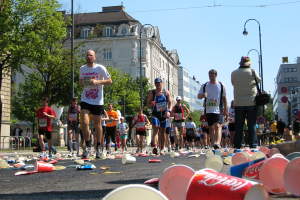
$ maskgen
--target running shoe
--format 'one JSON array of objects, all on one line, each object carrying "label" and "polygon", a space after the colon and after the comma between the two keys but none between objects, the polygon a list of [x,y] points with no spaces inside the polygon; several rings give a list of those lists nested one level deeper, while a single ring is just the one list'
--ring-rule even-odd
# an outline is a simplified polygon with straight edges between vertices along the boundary
[{"label": "running shoe", "polygon": [[220,144],[214,144],[213,147],[215,149],[221,149],[221,148]]},{"label": "running shoe", "polygon": [[153,154],[158,155],[158,150],[155,146],[152,151]]}]

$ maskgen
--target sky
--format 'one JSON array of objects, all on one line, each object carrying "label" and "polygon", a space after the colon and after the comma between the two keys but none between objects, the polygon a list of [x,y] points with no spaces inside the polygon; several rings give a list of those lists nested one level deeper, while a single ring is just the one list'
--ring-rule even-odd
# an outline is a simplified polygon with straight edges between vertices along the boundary
[{"label": "sky", "polygon": [[[100,12],[104,6],[112,6],[121,5],[122,1],[126,12],[143,24],[151,24],[159,28],[161,40],[164,46],[169,50],[176,49],[180,58],[181,65],[189,70],[190,74],[195,76],[200,83],[205,83],[208,79],[208,72],[211,68],[218,70],[218,80],[225,84],[228,99],[233,100],[233,90],[230,78],[231,72],[237,68],[241,57],[246,55],[250,49],[255,49],[259,50],[259,37],[258,26],[254,21],[250,21],[246,26],[249,33],[246,37],[242,34],[245,21],[252,18],[256,19],[261,23],[262,43],[262,51],[264,78],[264,90],[273,93],[275,88],[275,79],[281,62],[281,58],[285,56],[289,56],[289,63],[295,63],[297,57],[300,57],[300,1],[292,0],[184,0],[121,0],[74,0],[74,11],[77,13],[90,12]],[[252,61],[252,66],[258,73],[258,57],[257,53],[253,52],[249,55]],[[71,11],[71,0],[59,0],[63,10]]]}]

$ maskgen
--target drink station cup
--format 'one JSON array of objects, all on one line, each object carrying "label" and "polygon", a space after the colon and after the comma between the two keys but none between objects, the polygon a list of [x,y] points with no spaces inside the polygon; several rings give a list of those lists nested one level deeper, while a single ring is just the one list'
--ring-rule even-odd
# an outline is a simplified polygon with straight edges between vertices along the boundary
[{"label": "drink station cup", "polygon": [[262,146],[259,148],[259,151],[263,152],[266,156],[267,155],[270,153],[270,149],[268,147]]},{"label": "drink station cup", "polygon": [[286,191],[284,185],[284,173],[289,162],[283,155],[279,154],[274,154],[273,156],[265,160],[259,171],[259,178],[268,192],[275,194],[282,194],[286,193]]},{"label": "drink station cup", "polygon": [[293,159],[293,160],[289,162],[285,170],[284,175],[284,181],[285,189],[290,193],[297,196],[300,196],[300,186],[299,182],[300,178],[300,157],[296,158]]},{"label": "drink station cup", "polygon": [[40,172],[51,172],[55,169],[54,168],[53,164],[42,162],[44,161],[37,161],[35,165],[35,171]]},{"label": "drink station cup", "polygon": [[280,154],[280,152],[278,148],[274,148],[270,149],[270,151],[268,155],[270,157],[271,157],[275,154]]},{"label": "drink station cup", "polygon": [[251,154],[250,156],[249,152],[243,151],[245,152],[239,152],[235,154],[232,158],[232,164],[234,165],[238,165],[244,163],[249,162],[253,159],[251,159]]},{"label": "drink station cup", "polygon": [[129,154],[125,154],[122,158],[122,164],[131,164],[136,163],[136,158],[132,156]]},{"label": "drink station cup", "polygon": [[139,199],[148,200],[168,200],[168,198],[159,191],[151,187],[144,185],[134,184],[130,184],[132,185],[128,185],[122,186],[112,191],[106,195],[103,199],[104,200],[141,200]]},{"label": "drink station cup", "polygon": [[235,177],[220,173],[214,170],[206,168],[199,171],[194,174],[190,181],[188,190],[185,200],[198,200],[200,199],[211,200],[268,200],[268,194],[262,185],[255,182]]},{"label": "drink station cup", "polygon": [[220,157],[222,156],[216,155],[212,156],[211,156],[206,159],[204,164],[205,168],[210,168],[215,170],[219,172],[223,169],[223,159]]},{"label": "drink station cup", "polygon": [[168,199],[173,200],[181,200],[185,199],[185,196],[188,189],[188,184],[191,178],[194,174],[195,173],[193,169],[187,166],[183,165],[175,165],[165,169],[159,179],[159,189]]},{"label": "drink station cup", "polygon": [[260,162],[264,160],[266,158],[263,158],[259,159],[251,161],[237,165],[233,166],[231,166],[229,172],[230,170],[230,174],[231,176],[235,176],[241,178],[242,178],[244,172],[248,167]]}]

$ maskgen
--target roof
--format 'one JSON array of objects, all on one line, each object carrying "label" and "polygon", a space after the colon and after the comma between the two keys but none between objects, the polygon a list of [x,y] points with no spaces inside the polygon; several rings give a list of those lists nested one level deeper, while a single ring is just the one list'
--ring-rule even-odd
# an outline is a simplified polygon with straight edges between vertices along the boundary
[{"label": "roof", "polygon": [[115,24],[128,23],[132,22],[139,23],[138,21],[122,10],[121,11],[117,11],[107,12],[109,11],[103,12],[85,13],[75,14],[74,17],[74,21],[75,25],[79,25],[96,24]]}]

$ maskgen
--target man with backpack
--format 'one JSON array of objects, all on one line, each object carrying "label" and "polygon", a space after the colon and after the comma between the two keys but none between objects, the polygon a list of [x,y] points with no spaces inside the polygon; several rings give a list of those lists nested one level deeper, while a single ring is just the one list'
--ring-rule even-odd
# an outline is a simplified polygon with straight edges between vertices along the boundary
[{"label": "man with backpack", "polygon": [[[176,146],[176,150],[178,150],[178,145],[180,148],[184,148],[183,134],[185,126],[185,120],[190,114],[190,112],[186,105],[181,103],[181,96],[177,96],[176,98],[176,102],[175,106],[173,106],[171,114],[172,117],[174,117],[173,124],[173,125],[175,132]],[[185,113],[186,111],[186,115]]]},{"label": "man with backpack", "polygon": [[221,148],[221,145],[220,145],[222,137],[221,129],[222,119],[221,115],[223,115],[226,119],[228,115],[227,104],[226,93],[224,85],[216,79],[217,75],[217,71],[213,69],[212,68],[209,72],[209,81],[202,85],[200,90],[198,94],[198,98],[200,99],[204,98],[204,110],[207,120],[209,128],[209,133],[214,148],[217,149]]},{"label": "man with backpack", "polygon": [[152,138],[153,152],[154,154],[158,154],[156,138],[157,134],[158,136],[158,141],[160,149],[160,154],[164,154],[165,143],[167,135],[166,134],[166,119],[170,117],[171,108],[172,104],[172,101],[170,93],[168,90],[163,89],[162,79],[160,78],[156,78],[154,82],[155,82],[155,88],[157,89],[151,90],[149,92],[147,98],[147,103],[148,107],[152,109],[152,117],[153,133]]}]

